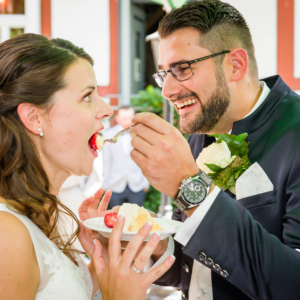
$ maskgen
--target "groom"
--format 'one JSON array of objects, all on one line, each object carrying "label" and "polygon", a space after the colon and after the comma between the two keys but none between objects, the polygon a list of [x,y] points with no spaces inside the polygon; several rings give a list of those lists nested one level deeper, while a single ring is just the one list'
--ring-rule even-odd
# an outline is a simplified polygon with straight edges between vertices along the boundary
[{"label": "groom", "polygon": [[[299,284],[300,274],[300,254],[297,250],[300,246],[300,99],[283,81],[278,75],[258,81],[258,72],[251,35],[243,17],[234,7],[220,1],[196,1],[174,10],[165,16],[159,26],[160,41],[158,72],[153,75],[162,90],[162,95],[173,104],[180,118],[180,131],[185,134],[193,134],[187,143],[180,133],[172,126],[156,116],[148,113],[136,115],[132,122],[139,124],[132,129],[132,158],[141,168],[143,173],[154,187],[173,198],[180,209],[174,210],[173,219],[185,222],[172,241],[161,241],[154,256],[155,261],[166,252],[174,252],[176,262],[169,271],[158,280],[157,284],[175,286],[181,289],[184,299],[242,300],[247,299],[295,300],[300,298]],[[238,200],[211,184],[198,168],[195,161],[202,149],[215,141],[209,134],[230,132],[236,135],[248,132],[249,158],[252,164],[258,162],[274,186],[274,190]],[[193,199],[193,204],[183,197],[178,197],[178,190],[184,180],[199,173],[208,192],[196,195]]]}]

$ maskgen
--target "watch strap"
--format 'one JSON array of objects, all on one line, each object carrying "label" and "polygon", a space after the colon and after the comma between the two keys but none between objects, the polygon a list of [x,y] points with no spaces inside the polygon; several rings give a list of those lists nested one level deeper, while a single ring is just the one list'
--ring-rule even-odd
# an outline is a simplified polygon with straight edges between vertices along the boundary
[{"label": "watch strap", "polygon": [[174,204],[182,211],[184,211],[190,208],[190,204],[185,201],[180,194],[180,189],[179,191],[175,197],[173,201]]},{"label": "watch strap", "polygon": [[201,171],[202,172],[198,173],[199,179],[202,180],[207,187],[210,187],[213,181],[205,172]]},{"label": "watch strap", "polygon": [[190,203],[186,201],[182,195],[180,189],[179,192],[174,199],[173,202],[181,211],[184,211],[190,209],[199,205],[206,197],[202,199],[199,203],[193,204]]}]

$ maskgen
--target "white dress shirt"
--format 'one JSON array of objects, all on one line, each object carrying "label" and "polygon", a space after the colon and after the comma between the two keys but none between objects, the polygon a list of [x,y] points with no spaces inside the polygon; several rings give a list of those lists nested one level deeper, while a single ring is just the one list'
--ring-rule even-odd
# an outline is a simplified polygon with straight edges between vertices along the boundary
[{"label": "white dress shirt", "polygon": [[[179,230],[176,234],[174,238],[175,240],[184,246],[186,246],[190,239],[193,235],[217,197],[220,191],[219,187],[215,186],[211,192],[201,204],[187,220],[183,224]],[[211,270],[197,261],[194,261],[192,275],[191,279],[190,286],[189,298],[193,300],[213,300],[212,288],[211,275]],[[260,106],[267,97],[270,91],[269,87],[261,80],[262,87],[263,85],[263,90],[258,100],[255,105],[252,109],[244,118],[248,117],[251,114]],[[174,245],[169,245],[163,257],[174,254]]]},{"label": "white dress shirt", "polygon": [[[118,139],[118,143],[111,145],[105,144],[102,149],[103,159],[103,176],[104,180],[103,187],[105,189],[110,189],[114,193],[123,193],[127,186],[134,192],[139,192],[146,188],[147,190],[149,187],[149,183],[143,174],[141,170],[137,165],[131,158],[130,153],[133,148],[131,144],[131,137],[129,132],[121,135]],[[111,138],[119,132],[124,129],[120,124],[118,124],[110,128],[105,131],[104,136],[107,138]]]}]

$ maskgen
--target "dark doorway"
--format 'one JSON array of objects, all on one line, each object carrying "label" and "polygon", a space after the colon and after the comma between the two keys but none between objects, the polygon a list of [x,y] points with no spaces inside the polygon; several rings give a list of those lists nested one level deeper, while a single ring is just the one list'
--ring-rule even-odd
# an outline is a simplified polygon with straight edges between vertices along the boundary
[{"label": "dark doorway", "polygon": [[[156,4],[151,1],[143,0],[132,0],[132,4],[139,6],[144,11],[146,16],[145,25],[145,32],[146,36],[151,34],[157,31],[158,26],[159,22],[166,13],[161,5]],[[144,88],[151,84],[151,85],[156,86],[154,79],[152,78],[152,74],[156,72],[156,66],[154,62],[153,54],[151,46],[151,42],[142,41],[146,43],[145,44],[145,66],[144,73],[145,71],[144,82]]]}]

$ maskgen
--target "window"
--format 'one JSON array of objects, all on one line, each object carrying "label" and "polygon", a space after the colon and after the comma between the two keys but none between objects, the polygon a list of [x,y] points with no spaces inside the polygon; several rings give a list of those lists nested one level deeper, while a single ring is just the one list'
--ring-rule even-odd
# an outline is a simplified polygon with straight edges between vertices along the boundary
[{"label": "window", "polygon": [[24,28],[11,28],[10,31],[10,38],[11,38],[18,35],[23,34],[24,34]]},{"label": "window", "polygon": [[25,14],[25,0],[0,0],[0,14]]}]

